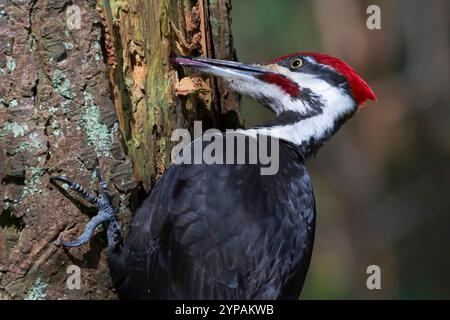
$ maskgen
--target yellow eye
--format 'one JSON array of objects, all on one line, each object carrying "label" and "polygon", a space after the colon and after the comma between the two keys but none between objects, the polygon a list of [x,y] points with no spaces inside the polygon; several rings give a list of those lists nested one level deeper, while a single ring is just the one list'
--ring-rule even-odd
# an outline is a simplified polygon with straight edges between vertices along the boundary
[{"label": "yellow eye", "polygon": [[291,68],[296,69],[300,68],[302,66],[303,62],[300,58],[296,58],[291,61]]}]

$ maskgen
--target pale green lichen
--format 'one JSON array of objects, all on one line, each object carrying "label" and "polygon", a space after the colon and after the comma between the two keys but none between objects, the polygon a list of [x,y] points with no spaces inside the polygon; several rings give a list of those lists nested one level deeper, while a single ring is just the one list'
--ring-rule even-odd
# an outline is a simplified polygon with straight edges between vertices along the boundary
[{"label": "pale green lichen", "polygon": [[6,65],[8,69],[10,72],[14,71],[16,67],[16,63],[14,59],[12,57],[8,56],[6,57],[7,61]]},{"label": "pale green lichen", "polygon": [[27,142],[23,142],[16,148],[16,152],[20,152],[27,151],[31,150],[31,145]]},{"label": "pale green lichen", "polygon": [[8,106],[14,108],[18,106],[18,101],[14,99],[10,101]]},{"label": "pale green lichen", "polygon": [[25,298],[25,300],[44,300],[46,296],[46,295],[45,291],[48,285],[49,284],[45,282],[38,278],[31,289],[30,290]]},{"label": "pale green lichen", "polygon": [[64,47],[68,50],[70,50],[74,48],[74,44],[71,42],[63,42]]},{"label": "pale green lichen", "polygon": [[94,58],[97,64],[98,63],[100,62],[102,58],[101,54],[97,53],[96,53],[94,57]]},{"label": "pale green lichen", "polygon": [[118,122],[116,122],[112,125],[114,126],[111,128],[111,134],[113,134],[117,132],[118,132],[120,126]]},{"label": "pale green lichen", "polygon": [[10,209],[11,205],[12,204],[8,201],[3,201],[3,210],[6,211]]},{"label": "pale green lichen", "polygon": [[67,109],[70,102],[66,100],[67,101],[62,101],[60,104],[61,109],[65,110],[66,109]]},{"label": "pale green lichen", "polygon": [[21,198],[10,198],[10,195],[6,194],[5,194],[2,201],[3,205],[3,210],[6,211],[15,208],[17,205],[21,203]]},{"label": "pale green lichen", "polygon": [[60,94],[64,97],[68,99],[74,99],[76,96],[75,92],[74,92],[70,82],[67,78],[67,76],[64,72],[60,70],[56,70],[53,74],[52,79],[52,86],[57,89]]},{"label": "pale green lichen", "polygon": [[26,187],[24,189],[23,195],[30,194],[34,194],[39,190],[39,186],[41,183],[41,178],[45,171],[44,169],[37,167],[32,167],[30,168],[31,172],[31,178],[25,180]]},{"label": "pale green lichen", "polygon": [[25,134],[28,130],[28,126],[25,124],[21,125],[15,122],[7,122],[3,128],[0,132],[0,138],[4,138],[10,131],[12,133],[14,138],[16,138],[20,136],[24,136]]},{"label": "pale green lichen", "polygon": [[[58,105],[52,106],[48,108],[48,111],[53,114],[55,114],[59,111],[66,115],[70,113],[69,104],[70,104],[70,100],[64,100]],[[67,119],[66,117],[66,121],[68,121]],[[42,109],[41,107],[40,109]]]},{"label": "pale green lichen", "polygon": [[55,112],[59,110],[55,107],[53,106],[52,106],[47,110],[52,113],[57,113]]},{"label": "pale green lichen", "polygon": [[37,149],[42,148],[42,144],[40,139],[39,138],[39,134],[36,132],[34,132],[30,134],[29,137],[31,141],[32,146]]},{"label": "pale green lichen", "polygon": [[[20,143],[18,147],[16,148],[16,152],[26,152],[31,150],[34,148],[41,148],[42,146],[42,144],[34,137],[33,139],[32,137],[31,145],[29,142],[25,141]],[[38,158],[38,161],[42,160],[41,159],[40,155]],[[30,137],[32,136],[31,134]]]},{"label": "pale green lichen", "polygon": [[53,119],[51,122],[50,128],[51,126],[53,133],[54,136],[58,136],[62,134],[62,132],[61,131],[58,123],[57,120]]},{"label": "pale green lichen", "polygon": [[102,123],[101,118],[101,114],[100,109],[94,102],[92,97],[90,93],[86,92],[83,93],[84,99],[84,104],[82,107],[82,116],[80,120],[79,125],[83,128],[87,135],[88,143],[94,147],[98,156],[109,156],[112,142],[112,133],[108,129],[106,124]]}]

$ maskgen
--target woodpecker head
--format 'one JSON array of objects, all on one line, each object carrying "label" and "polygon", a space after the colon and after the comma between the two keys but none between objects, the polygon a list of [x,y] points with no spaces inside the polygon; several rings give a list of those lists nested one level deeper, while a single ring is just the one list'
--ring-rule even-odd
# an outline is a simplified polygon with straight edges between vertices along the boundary
[{"label": "woodpecker head", "polygon": [[288,140],[299,145],[314,142],[319,145],[335,132],[343,122],[347,119],[368,99],[376,100],[376,96],[365,81],[346,63],[328,55],[304,52],[284,56],[263,64],[245,64],[237,62],[202,58],[189,58],[181,57],[175,58],[174,62],[224,79],[229,82],[231,88],[240,93],[251,97],[266,106],[276,114],[279,121],[273,121],[263,125],[267,134]]}]

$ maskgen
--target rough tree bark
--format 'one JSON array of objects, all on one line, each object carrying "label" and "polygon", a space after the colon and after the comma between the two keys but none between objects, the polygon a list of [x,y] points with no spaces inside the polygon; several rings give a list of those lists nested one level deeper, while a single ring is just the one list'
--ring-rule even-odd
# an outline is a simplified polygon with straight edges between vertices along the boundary
[{"label": "rough tree bark", "polygon": [[[121,220],[127,224],[141,196],[151,188],[170,163],[171,131],[176,128],[190,128],[196,119],[203,120],[204,127],[229,128],[239,126],[238,98],[226,90],[223,84],[214,79],[184,78],[181,69],[176,70],[169,64],[169,56],[177,54],[207,56],[228,59],[234,59],[230,27],[230,0],[133,0],[127,1],[85,0],[0,0],[0,195],[2,203],[0,219],[0,299],[68,299],[72,298],[95,299],[116,297],[107,268],[104,249],[106,245],[105,234],[100,228],[88,246],[66,250],[57,245],[62,232],[67,241],[78,235],[95,211],[71,193],[48,182],[51,175],[67,175],[91,190],[97,190],[94,168],[98,165],[110,185],[110,193]],[[73,290],[66,288],[67,269],[71,264],[81,267],[81,288]],[[81,14],[81,29],[67,28],[67,11],[71,5],[78,6]]]}]

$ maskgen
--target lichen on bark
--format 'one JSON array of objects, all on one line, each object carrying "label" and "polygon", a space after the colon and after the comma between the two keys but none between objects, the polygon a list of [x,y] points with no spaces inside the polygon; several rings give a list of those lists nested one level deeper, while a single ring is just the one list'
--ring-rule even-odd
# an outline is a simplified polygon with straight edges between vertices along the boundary
[{"label": "lichen on bark", "polygon": [[[170,65],[169,56],[186,53],[228,59],[234,58],[229,25],[229,1],[187,0],[132,0],[128,1],[104,0],[44,0],[0,1],[0,197],[2,204],[0,211],[0,299],[99,299],[116,297],[108,272],[105,253],[106,238],[100,227],[88,245],[64,251],[58,243],[61,234],[67,239],[75,238],[95,211],[63,187],[59,188],[49,182],[51,175],[62,175],[72,178],[94,192],[97,188],[94,167],[99,166],[110,185],[110,193],[121,220],[126,226],[131,217],[130,207],[137,207],[136,192],[138,184],[148,191],[170,164],[171,133],[174,128],[190,128],[196,119],[204,120],[204,126],[222,128],[239,126],[238,102],[234,95],[228,94],[221,83],[211,78],[204,80],[210,91],[197,95],[178,96],[172,87],[185,75],[183,70]],[[73,263],[81,268],[81,290],[71,290],[66,287],[67,269]],[[71,4],[79,7],[82,16],[80,29],[70,29],[66,23],[66,10]]]}]

